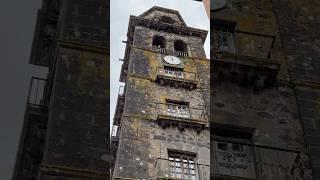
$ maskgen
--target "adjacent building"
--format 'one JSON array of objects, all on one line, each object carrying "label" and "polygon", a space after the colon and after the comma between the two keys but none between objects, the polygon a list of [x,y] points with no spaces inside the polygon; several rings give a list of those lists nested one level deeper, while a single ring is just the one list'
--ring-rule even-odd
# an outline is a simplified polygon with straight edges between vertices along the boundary
[{"label": "adjacent building", "polygon": [[261,180],[282,179],[319,179],[319,155],[320,151],[319,134],[319,87],[320,72],[318,60],[319,56],[319,44],[317,32],[319,25],[319,1],[298,1],[292,0],[284,1],[256,0],[212,0],[211,5],[211,80],[211,125],[211,179],[257,179]]},{"label": "adjacent building", "polygon": [[41,8],[38,13],[31,55],[30,64],[46,67],[49,73],[45,79],[36,77],[32,78],[25,113],[25,117],[12,180],[18,180],[89,179],[109,179],[109,162],[110,156],[108,135],[109,131],[108,109],[109,99],[109,33],[107,27],[109,20],[107,10],[110,6],[106,1],[94,0],[43,0]]}]

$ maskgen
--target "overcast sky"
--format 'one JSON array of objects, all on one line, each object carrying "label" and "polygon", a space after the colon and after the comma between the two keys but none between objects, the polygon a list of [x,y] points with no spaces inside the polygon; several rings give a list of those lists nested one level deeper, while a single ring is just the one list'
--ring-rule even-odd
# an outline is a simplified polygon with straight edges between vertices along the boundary
[{"label": "overcast sky", "polygon": [[[201,2],[190,0],[111,0],[110,35],[111,33],[110,42],[110,56],[111,66],[110,73],[111,71],[110,80],[110,91],[111,95],[110,100],[110,123],[112,123],[116,105],[118,92],[120,83],[119,84],[119,79],[122,62],[118,60],[124,58],[125,44],[121,42],[127,39],[126,35],[127,33],[129,18],[130,15],[138,16],[152,7],[157,6],[178,10],[183,18],[187,25],[187,26],[201,29],[209,31],[210,27],[210,23],[205,11],[203,3]],[[205,44],[205,48],[206,54],[209,59],[210,56],[209,51],[209,39],[210,35],[208,34]]]},{"label": "overcast sky", "polygon": [[1,84],[0,93],[0,139],[1,145],[0,152],[0,180],[7,180],[11,178],[13,165],[14,165],[17,147],[24,117],[24,113],[28,89],[31,76],[44,77],[46,69],[39,67],[33,66],[28,63],[29,59],[37,11],[41,4],[41,0],[29,0],[25,1],[17,0],[1,0],[0,5],[0,17],[1,21],[0,36],[0,52],[1,56],[0,63],[0,80]]}]

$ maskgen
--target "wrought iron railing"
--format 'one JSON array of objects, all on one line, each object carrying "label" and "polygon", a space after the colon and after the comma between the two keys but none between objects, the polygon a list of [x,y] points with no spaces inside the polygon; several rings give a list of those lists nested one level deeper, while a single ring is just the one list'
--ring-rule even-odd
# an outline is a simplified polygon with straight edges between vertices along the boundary
[{"label": "wrought iron railing", "polygon": [[298,151],[289,150],[285,149],[256,145],[235,141],[223,140],[219,140],[215,139],[213,142],[213,154],[211,154],[213,160],[211,170],[215,178],[216,177],[234,177],[252,179],[272,179],[277,180],[288,179],[288,180],[297,178],[297,176],[304,170],[298,165],[301,164],[300,160],[300,156]]},{"label": "wrought iron railing", "polygon": [[164,48],[156,47],[157,46],[152,46],[152,51],[160,53],[165,53],[168,51]]},{"label": "wrought iron railing", "polygon": [[30,85],[28,94],[27,103],[28,104],[34,107],[39,107],[46,106],[47,104],[46,92],[47,90],[47,80],[42,78],[34,77],[33,76],[30,82]]},{"label": "wrought iron railing", "polygon": [[118,95],[122,97],[125,95],[125,85],[120,85],[119,88]]},{"label": "wrought iron railing", "polygon": [[114,124],[115,122],[118,126],[120,123],[120,119],[121,119],[124,106],[125,96],[125,87],[126,89],[125,85],[120,85],[118,92],[118,97],[115,111],[114,118]]},{"label": "wrought iron railing", "polygon": [[207,115],[204,109],[200,108],[193,108],[186,105],[179,105],[171,103],[157,103],[156,106],[156,111],[157,119],[168,119],[187,122],[194,123],[206,124],[207,120]]},{"label": "wrought iron railing", "polygon": [[152,47],[148,49],[151,50],[151,51],[163,54],[172,54],[176,56],[183,57],[188,57],[189,55],[189,53],[187,52],[172,50],[168,49],[155,46],[150,46]]},{"label": "wrought iron railing", "polygon": [[161,158],[157,158],[155,161],[154,167],[154,171],[153,180],[179,180],[177,179],[186,180],[205,180],[205,179],[209,180],[210,178],[210,165],[208,164],[203,164],[195,162],[194,162],[193,166],[195,176],[189,175],[192,173],[185,173],[184,169],[185,164],[181,163],[181,170],[180,168],[181,174],[179,175],[176,170],[176,173],[172,172],[172,168],[170,168],[170,163],[169,159]]},{"label": "wrought iron railing", "polygon": [[195,72],[183,71],[169,72],[167,72],[167,70],[161,67],[158,67],[157,70],[157,76],[167,77],[169,78],[173,78],[179,80],[196,81],[197,74]]},{"label": "wrought iron railing", "polygon": [[177,56],[184,57],[188,57],[188,55],[189,57],[188,52],[176,51],[174,51],[174,54]]},{"label": "wrought iron railing", "polygon": [[115,125],[113,125],[112,130],[111,136],[113,140],[118,140],[119,138],[119,134],[120,130],[119,132],[119,126]]}]

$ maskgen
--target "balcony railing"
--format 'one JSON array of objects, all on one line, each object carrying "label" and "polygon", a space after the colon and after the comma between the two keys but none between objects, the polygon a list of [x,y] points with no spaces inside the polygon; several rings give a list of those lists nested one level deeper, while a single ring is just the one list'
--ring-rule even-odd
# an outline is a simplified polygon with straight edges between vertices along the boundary
[{"label": "balcony railing", "polygon": [[168,103],[157,103],[156,106],[156,111],[157,119],[160,120],[167,120],[179,122],[193,123],[206,125],[207,121],[207,115],[204,109],[194,108],[184,105],[180,105]]},{"label": "balcony railing", "polygon": [[181,57],[188,57],[189,55],[189,53],[187,52],[185,52],[173,50],[168,49],[155,46],[151,46],[150,50],[154,52],[160,53],[163,54],[170,54]]},{"label": "balcony railing", "polygon": [[121,97],[125,95],[125,85],[120,85],[118,93],[118,96],[122,96]]},{"label": "balcony railing", "polygon": [[27,102],[28,105],[35,108],[38,107],[38,108],[47,106],[46,92],[47,90],[47,80],[42,78],[32,77],[30,84],[28,95]]},{"label": "balcony railing", "polygon": [[165,48],[155,47],[157,46],[152,46],[152,51],[160,53],[166,53],[167,50]]},{"label": "balcony railing", "polygon": [[116,108],[114,118],[114,124],[118,125],[120,124],[120,120],[122,116],[124,106],[125,98],[125,85],[121,85],[119,88],[118,92],[118,96]]},{"label": "balcony railing", "polygon": [[176,51],[174,51],[174,54],[177,56],[184,57],[188,57],[188,55],[189,57],[188,52]]},{"label": "balcony railing", "polygon": [[[235,36],[236,42],[232,37],[232,41],[226,42],[230,48],[229,51],[225,51],[218,46],[219,43],[215,43],[215,55],[213,59],[214,67],[213,73],[218,73],[218,81],[230,81],[233,83],[237,83],[242,86],[247,87],[253,87],[255,91],[260,91],[265,88],[274,86],[277,79],[284,55],[282,50],[279,48],[275,48],[275,36],[241,31],[232,31],[234,38]],[[250,42],[254,39],[255,44],[251,46]],[[285,74],[281,74],[282,77],[288,76]],[[223,45],[223,43],[219,45]]]},{"label": "balcony railing", "polygon": [[163,68],[159,67],[157,69],[157,81],[159,81],[161,85],[168,84],[173,84],[176,86],[180,86],[192,89],[196,88],[197,84],[197,76],[195,72],[181,71],[169,71]]},{"label": "balcony railing", "polygon": [[247,179],[295,179],[297,174],[299,174],[304,170],[298,165],[302,163],[298,161],[300,160],[299,152],[285,149],[275,148],[263,146],[241,143],[234,141],[227,141],[214,139],[216,140],[213,140],[214,144],[213,151],[213,158],[211,170],[215,178],[220,177],[235,177]]},{"label": "balcony railing", "polygon": [[115,125],[113,125],[112,130],[111,136],[112,140],[117,140],[115,141],[119,140],[119,134],[120,130],[119,132],[119,126]]},{"label": "balcony railing", "polygon": [[[153,180],[181,180],[195,180],[210,179],[210,165],[203,164],[195,162],[194,165],[195,177],[184,175],[181,171],[181,178],[175,174],[173,174],[170,170],[170,163],[169,159],[159,158],[157,159],[156,160],[154,166],[154,170]],[[182,163],[181,166],[183,166]],[[183,171],[183,169],[180,170]]]},{"label": "balcony railing", "polygon": [[196,74],[195,72],[181,71],[177,71],[177,73],[168,73],[164,68],[158,67],[157,70],[157,75],[160,76],[164,76],[169,78],[173,78],[179,80],[192,81],[196,81]]}]

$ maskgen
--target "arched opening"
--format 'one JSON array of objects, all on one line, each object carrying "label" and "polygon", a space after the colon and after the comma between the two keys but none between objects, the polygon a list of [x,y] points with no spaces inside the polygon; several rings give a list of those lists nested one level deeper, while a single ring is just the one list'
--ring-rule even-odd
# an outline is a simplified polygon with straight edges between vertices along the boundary
[{"label": "arched opening", "polygon": [[186,42],[185,44],[182,40],[178,40],[174,42],[174,50],[177,51],[183,52],[187,53],[187,47]]},{"label": "arched opening", "polygon": [[165,39],[163,37],[159,36],[154,36],[153,39],[152,46],[154,47],[161,48],[165,48]]}]

